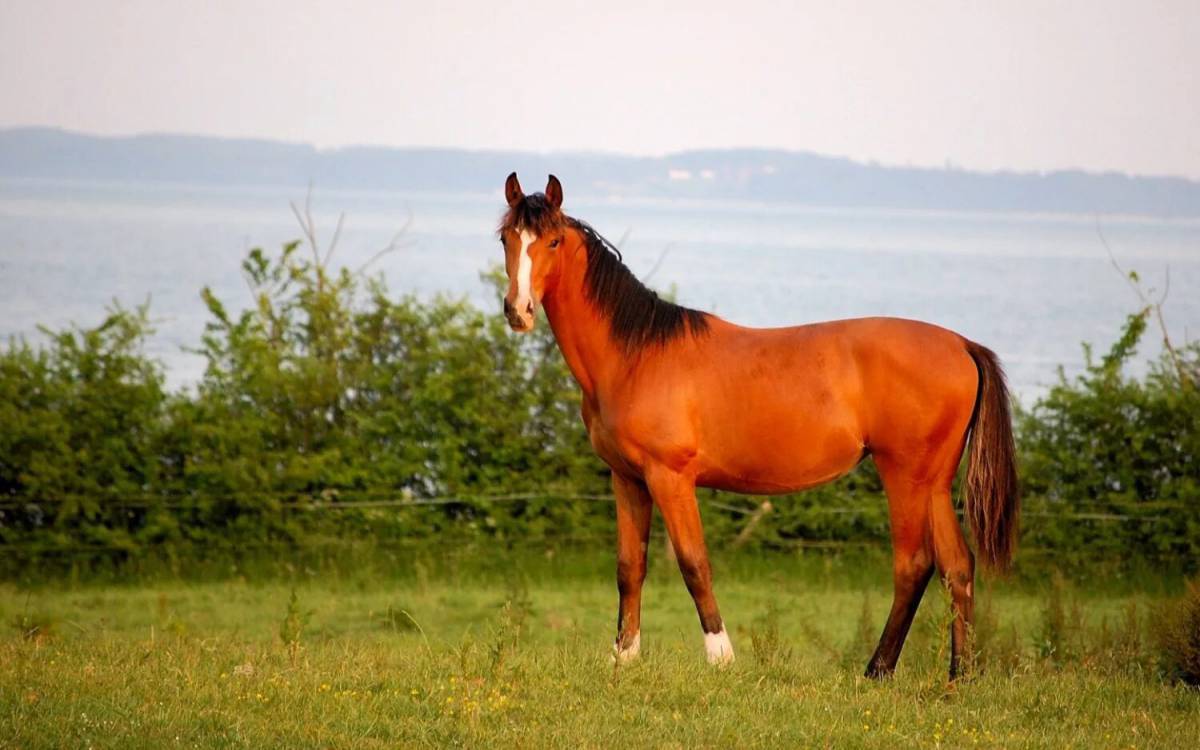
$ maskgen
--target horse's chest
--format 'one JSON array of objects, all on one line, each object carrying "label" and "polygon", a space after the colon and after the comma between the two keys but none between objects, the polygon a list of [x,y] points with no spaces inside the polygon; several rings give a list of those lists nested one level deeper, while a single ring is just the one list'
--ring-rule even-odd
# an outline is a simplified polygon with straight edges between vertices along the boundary
[{"label": "horse's chest", "polygon": [[622,454],[612,431],[600,419],[595,419],[588,426],[589,437],[592,446],[597,455],[612,467],[616,468],[627,462]]},{"label": "horse's chest", "polygon": [[622,448],[614,430],[601,418],[599,408],[590,407],[585,403],[583,416],[593,451],[613,469],[628,473],[633,472],[634,466],[629,456]]}]

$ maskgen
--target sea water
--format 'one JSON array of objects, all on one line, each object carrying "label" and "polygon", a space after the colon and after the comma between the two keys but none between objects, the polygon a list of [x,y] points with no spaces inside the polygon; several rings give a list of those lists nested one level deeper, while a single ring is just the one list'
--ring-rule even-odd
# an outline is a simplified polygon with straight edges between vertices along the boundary
[{"label": "sea water", "polygon": [[[921,319],[951,328],[998,351],[1021,400],[1032,401],[1056,380],[1060,364],[1069,377],[1083,367],[1082,341],[1105,349],[1141,302],[1114,264],[1139,274],[1143,287],[1162,293],[1169,273],[1170,287],[1163,310],[1175,343],[1200,336],[1200,221],[1107,216],[926,212],[704,201],[686,202],[623,198],[572,198],[568,191],[565,208],[619,245],[630,268],[657,290],[671,292],[680,301],[745,325],[776,326],[860,316],[887,315]],[[156,330],[147,352],[162,361],[172,386],[186,386],[201,377],[204,360],[186,349],[197,344],[208,317],[199,292],[207,285],[234,310],[251,301],[239,263],[251,247],[276,252],[285,241],[304,237],[290,204],[304,215],[309,200],[323,258],[343,217],[330,264],[357,270],[395,240],[395,249],[370,264],[365,272],[383,275],[392,293],[464,295],[485,311],[500,313],[500,302],[479,275],[503,259],[494,229],[504,206],[499,189],[493,194],[398,193],[211,186],[14,180],[0,180],[0,336],[40,340],[39,326],[96,325],[115,300],[129,307],[148,300]],[[1152,327],[1140,352],[1142,362],[1158,353],[1160,333]]]}]

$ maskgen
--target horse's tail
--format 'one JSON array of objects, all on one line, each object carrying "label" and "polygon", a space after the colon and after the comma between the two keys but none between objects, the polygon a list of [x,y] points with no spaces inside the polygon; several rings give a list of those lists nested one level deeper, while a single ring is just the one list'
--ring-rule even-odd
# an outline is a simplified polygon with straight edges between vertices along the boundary
[{"label": "horse's tail", "polygon": [[986,565],[994,570],[1003,571],[1010,566],[1015,551],[1020,505],[1013,433],[1008,391],[1003,370],[995,353],[981,345],[967,340],[966,347],[979,372],[979,383],[975,411],[970,432],[965,488],[965,510],[978,551]]}]

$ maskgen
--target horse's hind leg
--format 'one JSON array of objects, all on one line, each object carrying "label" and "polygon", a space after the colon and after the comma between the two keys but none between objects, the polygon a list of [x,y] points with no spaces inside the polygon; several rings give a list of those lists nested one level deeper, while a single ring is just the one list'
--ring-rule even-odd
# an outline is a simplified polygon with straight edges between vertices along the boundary
[{"label": "horse's hind leg", "polygon": [[659,509],[673,546],[684,581],[693,598],[704,634],[707,657],[711,664],[724,664],[733,660],[734,654],[720,614],[712,588],[712,576],[693,481],[664,467],[647,470],[646,482],[655,504]]},{"label": "horse's hind leg", "polygon": [[930,490],[925,483],[912,481],[899,466],[892,466],[884,459],[877,458],[876,462],[883,480],[888,499],[893,552],[894,597],[892,606],[878,645],[866,668],[866,677],[883,678],[893,673],[916,612],[934,569],[934,556],[929,524]]},{"label": "horse's hind leg", "polygon": [[949,484],[934,492],[931,508],[931,535],[937,568],[949,590],[952,599],[953,615],[951,639],[951,661],[949,671],[951,681],[956,678],[969,658],[972,649],[974,602],[973,590],[974,574],[974,557],[968,546],[954,509]]}]

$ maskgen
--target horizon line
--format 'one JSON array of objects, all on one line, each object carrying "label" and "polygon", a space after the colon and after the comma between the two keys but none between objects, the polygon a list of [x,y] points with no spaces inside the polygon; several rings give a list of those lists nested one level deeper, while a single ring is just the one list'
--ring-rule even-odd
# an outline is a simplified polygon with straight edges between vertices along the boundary
[{"label": "horizon line", "polygon": [[948,159],[941,165],[889,162],[787,147],[735,145],[715,147],[699,147],[659,153],[640,153],[592,149],[534,149],[418,144],[399,145],[361,142],[338,145],[320,145],[313,142],[266,136],[233,136],[194,132],[149,130],[118,133],[98,133],[56,125],[34,124],[1,124],[0,135],[22,131],[56,132],[72,136],[114,141],[156,138],[170,138],[270,144],[309,148],[321,155],[357,149],[371,149],[401,151],[439,151],[484,154],[516,154],[542,157],[561,156],[583,156],[635,160],[660,161],[696,153],[770,152],[846,162],[865,168],[975,174],[985,176],[1050,176],[1063,174],[1140,179],[1173,180],[1200,185],[1200,177],[1181,174],[1143,173],[1128,172],[1117,169],[1092,169],[1078,166],[1047,169],[1008,167],[993,169],[963,165]]}]

